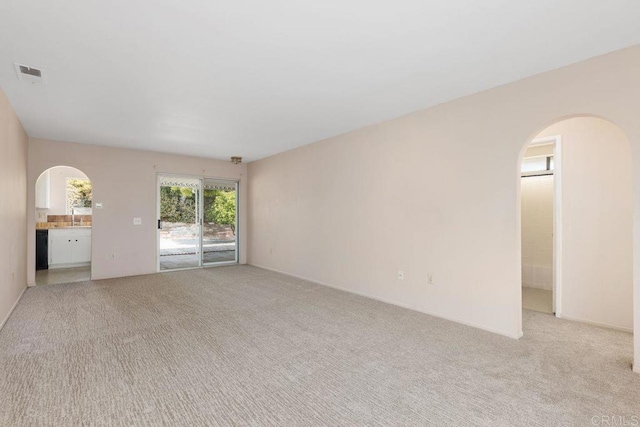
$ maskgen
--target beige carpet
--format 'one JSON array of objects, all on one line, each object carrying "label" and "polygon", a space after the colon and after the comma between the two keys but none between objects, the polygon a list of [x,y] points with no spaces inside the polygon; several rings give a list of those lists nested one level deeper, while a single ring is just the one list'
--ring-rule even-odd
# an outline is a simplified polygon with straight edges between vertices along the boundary
[{"label": "beige carpet", "polygon": [[525,338],[514,340],[253,267],[235,266],[99,281],[29,288],[0,335],[0,425],[386,425],[589,426],[597,415],[632,417],[640,415],[640,376],[631,373],[632,335],[566,321],[540,313],[525,311]]}]

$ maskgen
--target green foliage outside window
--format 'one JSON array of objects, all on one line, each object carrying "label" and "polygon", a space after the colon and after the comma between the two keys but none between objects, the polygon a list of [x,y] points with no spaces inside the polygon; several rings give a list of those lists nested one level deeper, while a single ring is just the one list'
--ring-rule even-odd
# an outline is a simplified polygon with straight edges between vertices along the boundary
[{"label": "green foliage outside window", "polygon": [[92,207],[92,186],[90,181],[86,179],[74,178],[68,178],[66,182],[66,193],[67,209],[68,213],[71,213],[71,209],[75,207]]},{"label": "green foliage outside window", "polygon": [[195,223],[195,193],[191,188],[177,187],[161,187],[161,201],[160,205],[161,215],[161,220],[166,222],[191,223]]},{"label": "green foliage outside window", "polygon": [[236,195],[234,191],[219,191],[210,209],[215,223],[223,225],[229,225],[235,235],[236,209]]},{"label": "green foliage outside window", "polygon": [[[196,205],[196,193],[191,188],[185,187],[161,187],[161,221],[180,223],[195,223],[196,217],[195,207]],[[204,222],[229,226],[235,234],[236,210],[236,195],[235,191],[214,190],[204,190],[203,198],[205,208],[204,211]]]}]

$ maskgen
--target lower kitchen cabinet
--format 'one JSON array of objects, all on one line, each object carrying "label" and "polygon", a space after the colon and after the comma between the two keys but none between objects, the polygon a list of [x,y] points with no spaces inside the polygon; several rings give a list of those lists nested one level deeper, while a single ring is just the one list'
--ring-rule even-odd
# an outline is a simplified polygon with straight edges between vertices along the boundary
[{"label": "lower kitchen cabinet", "polygon": [[48,235],[49,267],[51,269],[81,266],[90,264],[91,260],[91,228],[65,228],[63,229],[50,229]]}]

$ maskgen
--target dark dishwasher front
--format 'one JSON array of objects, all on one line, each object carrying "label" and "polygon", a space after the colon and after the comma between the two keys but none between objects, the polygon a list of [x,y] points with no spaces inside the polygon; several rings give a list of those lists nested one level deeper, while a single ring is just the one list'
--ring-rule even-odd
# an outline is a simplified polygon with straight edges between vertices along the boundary
[{"label": "dark dishwasher front", "polygon": [[48,230],[44,229],[45,230],[36,230],[36,270],[43,270],[48,269]]}]

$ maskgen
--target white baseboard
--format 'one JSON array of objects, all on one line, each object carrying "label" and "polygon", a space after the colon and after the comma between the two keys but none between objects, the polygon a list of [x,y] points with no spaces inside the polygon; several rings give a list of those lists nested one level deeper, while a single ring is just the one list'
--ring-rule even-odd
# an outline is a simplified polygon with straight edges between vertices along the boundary
[{"label": "white baseboard", "polygon": [[362,292],[349,289],[302,276],[255,264],[247,264],[252,266],[281,274],[293,277],[313,283],[357,295],[372,299],[418,312],[468,326],[514,339],[520,339],[523,335],[522,331],[516,334],[512,334],[486,327],[481,325],[438,313],[416,308],[406,304],[395,301],[382,298]]},{"label": "white baseboard", "polygon": [[558,317],[567,320],[579,322],[591,325],[620,331],[624,332],[633,333],[633,328],[622,327],[620,326],[608,324],[603,322],[593,321],[563,314],[561,316],[556,313],[556,317]]},{"label": "white baseboard", "polygon": [[13,305],[0,325],[0,330],[3,328],[6,323],[13,312],[17,305],[18,304],[27,288],[26,286],[25,286],[20,295]]},{"label": "white baseboard", "polygon": [[83,263],[79,263],[59,264],[50,264],[48,267],[49,270],[72,268],[90,266],[92,262],[81,262]]}]

